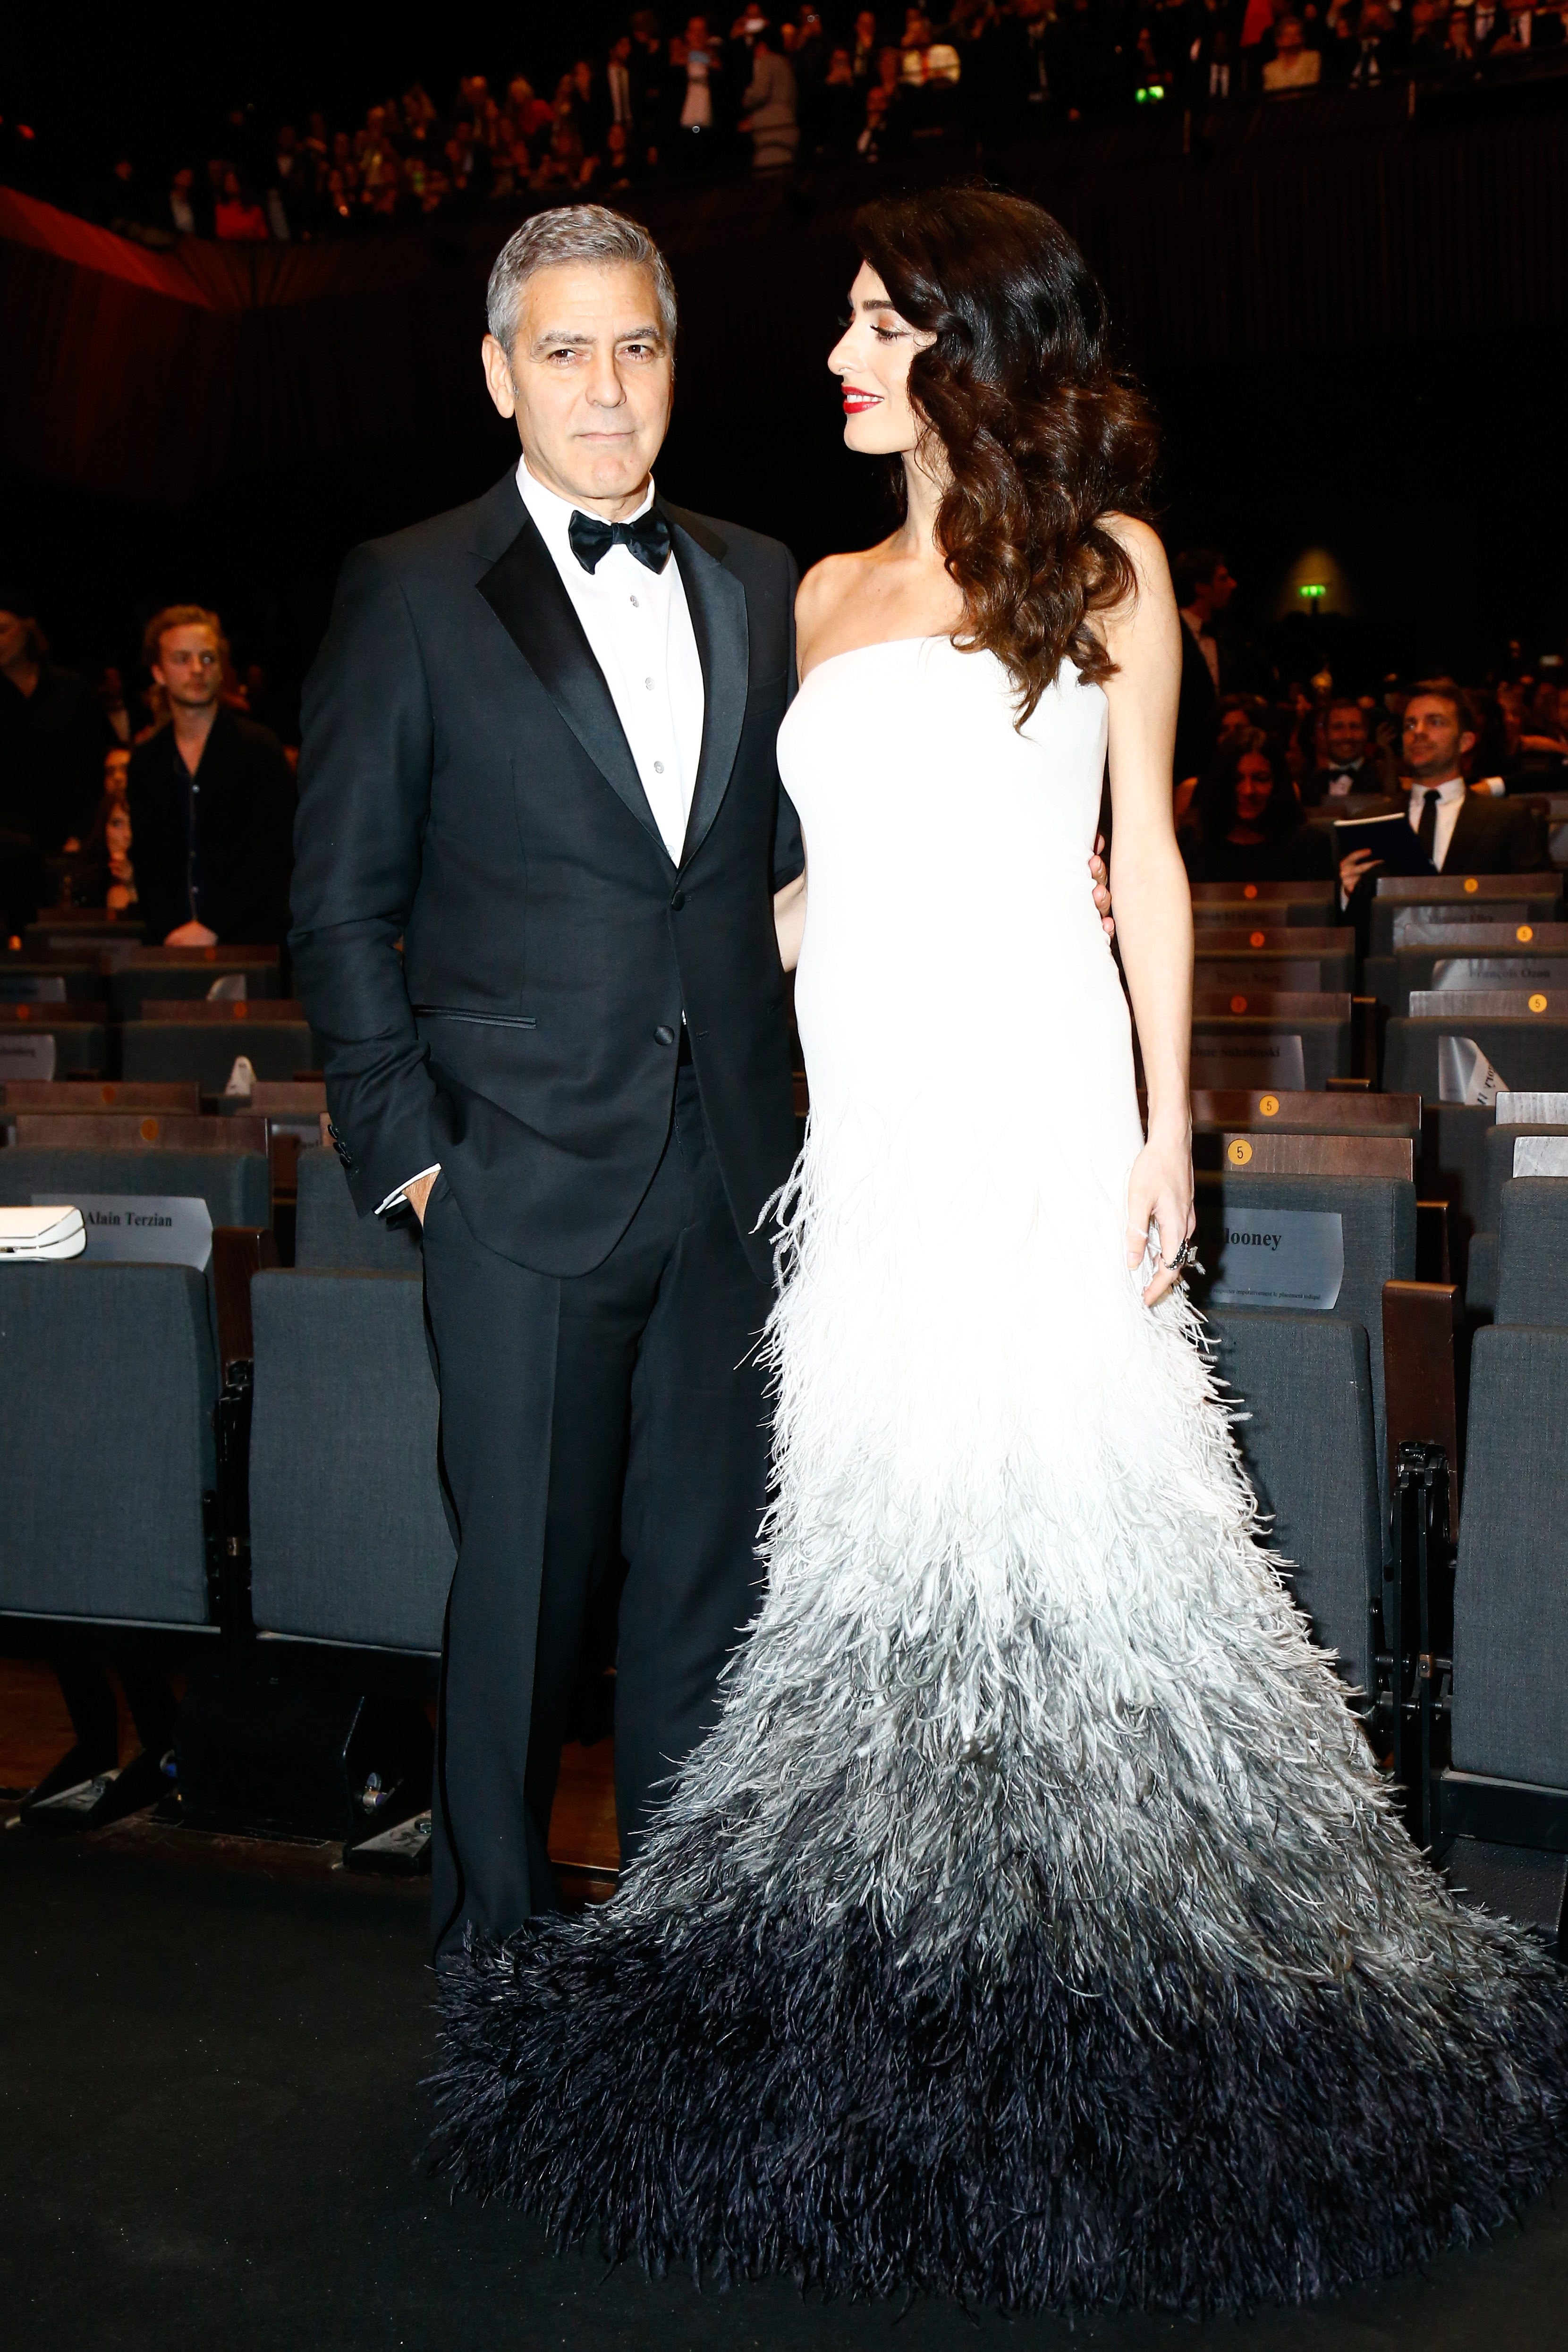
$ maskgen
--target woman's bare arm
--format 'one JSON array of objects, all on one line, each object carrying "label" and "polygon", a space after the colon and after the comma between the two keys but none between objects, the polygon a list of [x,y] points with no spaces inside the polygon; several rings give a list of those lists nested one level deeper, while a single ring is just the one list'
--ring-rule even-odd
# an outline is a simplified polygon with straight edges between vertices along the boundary
[{"label": "woman's bare arm", "polygon": [[1143,1297],[1152,1305],[1174,1285],[1171,1263],[1194,1227],[1189,1074],[1193,967],[1193,929],[1189,887],[1175,837],[1173,810],[1173,757],[1181,668],[1180,623],[1163,551],[1149,526],[1121,517],[1107,521],[1133,562],[1136,593],[1105,614],[1101,625],[1106,647],[1118,666],[1106,688],[1110,710],[1109,756],[1113,819],[1111,877],[1123,966],[1134,1011],[1148,1092],[1147,1141],[1133,1168],[1129,1188],[1127,1246],[1129,1267],[1140,1265],[1152,1222],[1158,1228],[1161,1262]]}]

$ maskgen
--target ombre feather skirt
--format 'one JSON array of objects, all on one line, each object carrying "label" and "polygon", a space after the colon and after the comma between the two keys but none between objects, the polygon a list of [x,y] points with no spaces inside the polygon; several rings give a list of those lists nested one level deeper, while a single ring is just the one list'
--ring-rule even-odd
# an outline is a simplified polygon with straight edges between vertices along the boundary
[{"label": "ombre feather skirt", "polygon": [[826,2293],[927,2289],[1012,2309],[1130,2304],[1202,2312],[1307,2298],[1406,2267],[1496,2228],[1568,2165],[1568,2015],[1558,1971],[1518,1929],[1456,1906],[1395,1819],[1332,1664],[1315,1647],[1267,1543],[1191,1309],[1180,1296],[1147,1311],[1118,1260],[1113,1281],[1064,1263],[987,1179],[952,1249],[953,1188],[921,1204],[916,1167],[813,1138],[784,1204],[784,1281],[768,1335],[776,1380],[775,1497],[764,1531],[768,1597],[727,1672],[718,1727],[676,1777],[656,1828],[607,1906],[535,1919],[501,1945],[474,1940],[444,1982],[437,2162],[462,2188],[530,2209],[558,2238],[718,2279],[779,2270]]}]

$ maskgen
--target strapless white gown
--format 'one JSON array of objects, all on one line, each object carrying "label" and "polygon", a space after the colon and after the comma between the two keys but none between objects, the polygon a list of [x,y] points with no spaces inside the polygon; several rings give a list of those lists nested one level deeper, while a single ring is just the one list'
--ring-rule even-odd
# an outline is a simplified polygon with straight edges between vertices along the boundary
[{"label": "strapless white gown", "polygon": [[1304,2296],[1407,2265],[1495,2223],[1568,2163],[1565,2008],[1554,1972],[1512,1928],[1457,1909],[1394,1821],[1344,1696],[1270,1560],[1185,1298],[1147,1311],[1123,1256],[1126,1180],[1141,1141],[1126,1004],[1087,882],[1105,754],[1105,697],[1067,671],[1020,732],[1001,665],[941,639],[890,642],[823,662],[785,719],[779,761],[808,843],[809,908],[795,996],[813,1105],[805,1148],[781,1206],[781,1285],[768,1342],[776,1373],[775,1496],[764,1530],[767,1599],[728,1675],[724,1710],[612,1905],[471,1952],[447,1989],[440,2160],[462,2182],[532,2206],[566,2237],[598,2231],[613,2252],[875,2292],[914,2284],[1016,2307],[1131,2300],[1200,2310]]}]

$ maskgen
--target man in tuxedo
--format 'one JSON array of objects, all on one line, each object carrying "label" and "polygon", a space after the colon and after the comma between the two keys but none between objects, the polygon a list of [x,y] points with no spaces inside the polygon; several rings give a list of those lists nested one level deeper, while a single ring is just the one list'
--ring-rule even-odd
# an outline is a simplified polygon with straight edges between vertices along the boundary
[{"label": "man in tuxedo", "polygon": [[1173,772],[1178,787],[1199,775],[1214,754],[1217,738],[1223,675],[1219,642],[1212,624],[1227,608],[1237,583],[1221,555],[1212,549],[1199,549],[1178,555],[1172,569],[1183,624],[1182,665]]},{"label": "man in tuxedo", "polygon": [[306,688],[292,943],[300,992],[323,1045],[334,1139],[362,1213],[408,1202],[423,1222],[426,1311],[441,1389],[441,1467],[459,1539],[444,1640],[434,1833],[434,1921],[438,1961],[469,1926],[500,1936],[557,1899],[545,1843],[588,1610],[625,1556],[616,1703],[616,1806],[624,1853],[635,1852],[655,1788],[713,1719],[717,1673],[753,1608],[768,1413],[754,1350],[768,1310],[772,1244],[757,1224],[795,1152],[790,1056],[773,903],[803,869],[798,825],[778,783],[774,740],[793,688],[795,563],[783,545],[667,505],[651,481],[672,398],[675,300],[665,262],[639,226],[586,205],[536,215],[505,247],[491,275],[483,362],[492,400],[519,426],[521,461],[475,504],[353,552],[341,575],[328,635]]},{"label": "man in tuxedo", "polygon": [[[1481,875],[1542,871],[1547,862],[1544,825],[1530,804],[1470,792],[1463,768],[1477,741],[1477,728],[1464,692],[1445,680],[1419,683],[1410,693],[1403,716],[1402,740],[1410,826],[1436,872]],[[1372,892],[1377,860],[1370,851],[1356,851],[1341,861],[1341,891],[1347,904]]]},{"label": "man in tuxedo", "polygon": [[1355,699],[1342,698],[1330,702],[1324,719],[1324,761],[1304,779],[1300,791],[1303,805],[1312,807],[1332,799],[1368,795],[1387,795],[1394,789],[1392,778],[1385,772],[1380,750],[1373,745],[1365,712]]}]

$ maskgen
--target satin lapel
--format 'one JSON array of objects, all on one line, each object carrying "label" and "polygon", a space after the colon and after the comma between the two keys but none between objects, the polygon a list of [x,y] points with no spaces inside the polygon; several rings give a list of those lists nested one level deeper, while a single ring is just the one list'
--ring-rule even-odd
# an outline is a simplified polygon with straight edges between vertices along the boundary
[{"label": "satin lapel", "polygon": [[477,585],[555,705],[561,716],[612,789],[668,856],[606,683],[560,576],[532,520],[519,500],[521,524],[510,543]]},{"label": "satin lapel", "polygon": [[705,546],[666,509],[703,674],[705,708],[700,762],[681,859],[683,867],[697,853],[721,805],[731,777],[745,717],[749,674],[749,632],[745,595],[741,582],[721,563],[722,542],[711,539]]}]

